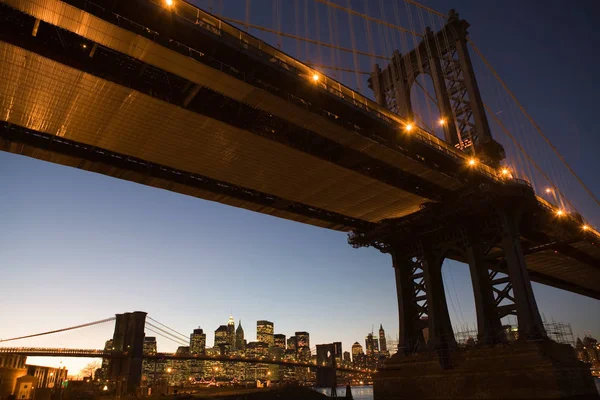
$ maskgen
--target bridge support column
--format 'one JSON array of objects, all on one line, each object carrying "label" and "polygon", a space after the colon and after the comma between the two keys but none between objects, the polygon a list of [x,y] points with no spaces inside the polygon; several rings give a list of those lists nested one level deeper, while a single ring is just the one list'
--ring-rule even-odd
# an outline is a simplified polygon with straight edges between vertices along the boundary
[{"label": "bridge support column", "polygon": [[410,354],[426,348],[423,332],[423,322],[420,318],[426,314],[426,305],[422,299],[420,305],[417,296],[423,291],[422,297],[425,291],[424,275],[416,263],[402,253],[402,250],[393,249],[391,252],[395,275],[399,317],[399,334],[398,353]]},{"label": "bridge support column", "polygon": [[519,339],[534,340],[546,337],[546,334],[535,298],[533,292],[522,249],[518,229],[517,218],[513,215],[506,213],[503,217],[503,229],[501,242],[503,250],[509,277],[512,284],[519,328]]},{"label": "bridge support column", "polygon": [[484,258],[484,252],[482,240],[474,235],[469,237],[466,251],[467,259],[469,266],[473,289],[476,309],[478,333],[478,343],[486,345],[492,345],[506,341],[494,296],[492,281],[490,277],[487,264]]},{"label": "bridge support column", "polygon": [[[443,261],[442,253],[434,248],[428,248],[420,252],[420,255],[411,257],[401,246],[391,247],[391,252],[396,282],[399,316],[399,356],[425,351],[428,349],[433,350],[440,356],[440,361],[444,364],[448,361],[447,352],[456,345],[447,306],[441,270]],[[428,327],[428,340],[426,344],[423,332],[424,327]]]},{"label": "bridge support column", "polygon": [[[415,215],[384,222],[368,230],[351,232],[348,242],[355,247],[372,246],[385,253],[391,253],[394,264],[399,306],[401,349],[380,367],[373,377],[375,400],[423,399],[555,399],[580,398],[600,400],[588,367],[577,360],[574,350],[570,345],[556,343],[546,337],[527,271],[521,242],[527,243],[527,228],[536,223],[536,213],[543,211],[527,186],[497,186],[496,191],[466,195],[451,203],[427,205]],[[459,351],[454,347],[454,340],[448,316],[441,271],[444,256],[470,263],[480,335],[478,344]],[[520,341],[502,344],[500,320],[508,314],[518,315]],[[429,347],[417,352],[411,343],[419,343],[419,320],[426,315],[429,328]]]},{"label": "bridge support column", "polygon": [[456,345],[453,331],[449,315],[443,282],[442,273],[442,264],[444,259],[440,252],[432,249],[424,250],[423,259],[423,269],[425,276],[425,283],[427,288],[428,318],[429,335],[428,346],[438,352],[443,365],[445,366],[447,361],[446,353]]},{"label": "bridge support column", "polygon": [[122,395],[135,393],[140,386],[141,382],[145,320],[147,313],[137,311],[132,313],[116,314],[115,330],[113,337],[113,343],[114,351],[120,353],[125,354],[123,358],[115,359],[111,360],[109,367],[110,381],[115,383],[116,395],[118,398]]}]

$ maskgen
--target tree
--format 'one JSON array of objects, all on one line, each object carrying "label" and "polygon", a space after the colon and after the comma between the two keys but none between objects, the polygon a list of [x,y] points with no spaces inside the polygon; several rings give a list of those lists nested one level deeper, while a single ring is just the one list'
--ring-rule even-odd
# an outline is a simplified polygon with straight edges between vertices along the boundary
[{"label": "tree", "polygon": [[100,361],[94,361],[89,363],[81,369],[78,375],[81,377],[86,378],[86,377],[90,378],[94,378],[94,375],[97,369],[101,368],[102,365]]}]

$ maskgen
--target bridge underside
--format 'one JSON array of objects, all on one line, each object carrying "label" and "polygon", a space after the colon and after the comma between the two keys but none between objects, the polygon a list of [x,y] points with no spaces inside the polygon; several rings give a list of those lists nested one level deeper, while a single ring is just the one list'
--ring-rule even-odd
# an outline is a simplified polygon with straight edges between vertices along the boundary
[{"label": "bridge underside", "polygon": [[[275,216],[340,231],[367,230],[382,220],[405,217],[414,213],[425,203],[444,199],[468,185],[456,175],[464,163],[414,141],[387,135],[390,142],[402,143],[393,150],[369,136],[369,129],[363,129],[363,134],[341,127],[330,120],[283,101],[275,95],[130,32],[61,2],[50,0],[36,0],[40,19],[51,20],[56,26],[43,22],[36,28],[34,17],[1,5],[3,13],[0,22],[0,145],[2,150]],[[527,261],[533,280],[600,299],[600,256],[597,245],[585,240],[556,243],[542,231],[524,239]],[[332,100],[326,100],[327,106],[335,109],[339,116],[358,112],[342,109]],[[21,5],[28,2],[1,0],[4,4]],[[298,81],[284,79],[288,84],[298,86]],[[318,97],[313,87],[307,95]],[[479,182],[472,175],[472,186]],[[375,123],[373,129],[383,129]]]}]

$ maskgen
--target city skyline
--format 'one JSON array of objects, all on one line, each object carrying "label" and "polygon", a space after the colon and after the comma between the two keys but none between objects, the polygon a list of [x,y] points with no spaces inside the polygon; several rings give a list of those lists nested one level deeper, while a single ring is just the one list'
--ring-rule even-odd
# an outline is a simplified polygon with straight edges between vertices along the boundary
[{"label": "city skyline", "polygon": [[[216,328],[227,323],[221,319],[233,309],[245,328],[246,339],[256,334],[253,322],[266,318],[276,323],[274,333],[285,333],[288,338],[298,331],[309,331],[311,344],[341,341],[346,351],[356,342],[364,345],[365,334],[382,324],[393,339],[398,331],[398,314],[395,282],[390,257],[373,249],[352,249],[347,243],[346,234],[277,218],[2,152],[0,156],[0,217],[4,223],[0,236],[0,262],[4,273],[0,288],[4,298],[0,318],[11,323],[0,325],[0,337],[4,338],[44,331],[108,317],[120,312],[142,310],[186,335],[201,326],[212,345]],[[598,146],[595,116],[595,71],[585,65],[580,73],[556,57],[574,61],[577,54],[589,54],[591,66],[598,57],[586,27],[588,19],[580,10],[564,10],[555,4],[543,9],[547,20],[558,16],[573,29],[572,38],[584,38],[572,49],[556,31],[540,29],[540,21],[526,18],[533,3],[516,4],[513,17],[521,22],[507,27],[501,5],[484,5],[474,1],[457,1],[452,4],[467,20],[478,21],[469,31],[531,113],[549,129],[552,140],[596,194],[600,192],[600,183],[594,174],[600,167],[594,153]],[[538,284],[532,284],[542,315],[573,325],[575,338],[590,330],[593,337],[600,336],[599,301]],[[473,326],[476,320],[468,266],[448,261],[443,270],[452,322],[456,326]],[[101,348],[113,329],[99,328],[88,336],[72,339],[73,346]],[[433,0],[427,4],[444,11],[448,4]],[[62,339],[41,339],[38,343],[52,346]],[[165,341],[158,345],[175,352],[177,345]],[[535,65],[547,65],[542,74],[531,74]],[[502,43],[494,39],[506,33],[513,43]],[[35,364],[56,365],[60,360],[42,359]],[[544,85],[558,75],[562,79],[550,88]],[[568,101],[567,95],[575,89],[580,95]],[[572,136],[561,132],[574,132],[580,138],[575,144]],[[88,361],[69,360],[70,365],[81,365]],[[537,55],[528,54],[529,48],[538,48]]]}]

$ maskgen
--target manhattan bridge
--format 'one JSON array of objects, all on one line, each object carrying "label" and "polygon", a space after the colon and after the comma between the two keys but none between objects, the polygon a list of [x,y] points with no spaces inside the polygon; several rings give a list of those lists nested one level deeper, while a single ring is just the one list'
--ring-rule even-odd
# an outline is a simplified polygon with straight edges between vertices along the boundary
[{"label": "manhattan bridge", "polygon": [[[445,14],[412,1],[275,0],[187,1],[179,0],[0,0],[0,150],[329,229],[347,232],[353,247],[372,247],[391,256],[396,281],[400,327],[398,351],[373,374],[375,399],[424,398],[446,395],[455,398],[488,398],[501,392],[504,398],[554,398],[591,395],[596,392],[588,370],[577,361],[571,348],[548,339],[531,285],[536,282],[600,300],[600,233],[594,228],[600,221],[599,200],[561,154],[469,36],[469,24],[454,9]],[[111,360],[111,376],[123,394],[135,392],[140,386],[145,312],[117,314],[112,350],[21,347],[1,348],[6,354],[94,356]],[[477,313],[477,346],[467,351],[457,346],[449,315],[441,269],[445,259],[468,263]],[[503,326],[507,317],[518,320],[518,341],[509,345]],[[238,362],[283,363],[279,360],[247,359]],[[331,383],[331,373],[322,373],[323,380]],[[335,361],[319,368],[336,369]]]}]

